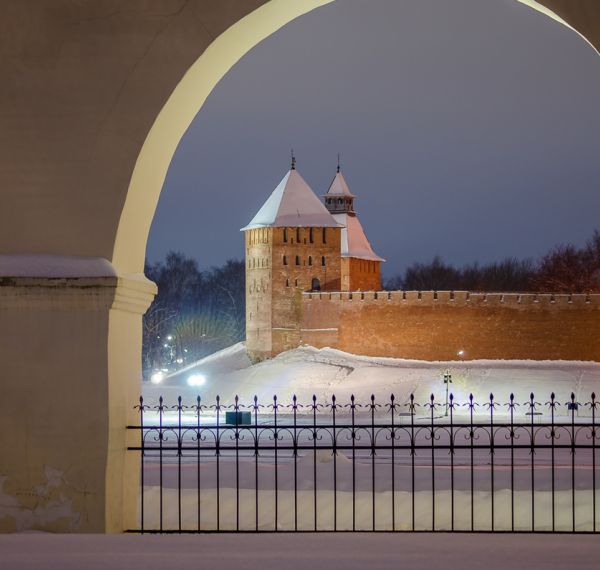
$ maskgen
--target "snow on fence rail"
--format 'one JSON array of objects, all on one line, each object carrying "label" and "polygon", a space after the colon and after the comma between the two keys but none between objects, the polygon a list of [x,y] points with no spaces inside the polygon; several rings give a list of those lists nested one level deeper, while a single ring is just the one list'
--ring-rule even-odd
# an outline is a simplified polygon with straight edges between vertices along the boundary
[{"label": "snow on fence rail", "polygon": [[[401,531],[565,532],[598,532],[596,451],[599,438],[597,422],[598,402],[594,393],[583,404],[572,394],[569,402],[558,402],[553,394],[542,404],[531,394],[528,402],[517,403],[512,394],[503,405],[492,396],[480,406],[471,395],[466,403],[458,403],[451,394],[442,403],[433,397],[420,405],[412,395],[406,403],[400,403],[392,396],[386,401],[340,402],[333,396],[327,404],[313,402],[281,404],[275,396],[266,406],[255,400],[245,405],[236,398],[232,404],[206,403],[199,397],[187,406],[180,397],[175,405],[167,405],[161,397],[157,406],[147,406],[141,397],[137,408],[140,423],[128,427],[138,443],[127,448],[142,457],[139,527],[131,532],[146,532]],[[568,411],[567,421],[558,419],[556,410],[563,405]],[[466,418],[455,414],[459,408],[467,409]]]}]

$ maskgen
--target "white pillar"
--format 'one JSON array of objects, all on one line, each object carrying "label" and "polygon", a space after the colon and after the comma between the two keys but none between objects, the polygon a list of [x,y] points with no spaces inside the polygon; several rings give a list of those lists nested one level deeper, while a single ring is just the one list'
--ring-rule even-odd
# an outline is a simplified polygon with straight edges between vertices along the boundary
[{"label": "white pillar", "polygon": [[137,420],[134,408],[141,389],[141,317],[153,299],[157,287],[142,276],[119,277],[107,260],[46,256],[0,256],[0,310],[0,533],[30,529],[60,532],[119,532],[135,526],[140,464],[136,452],[126,452],[127,441],[138,441],[134,434],[127,434],[126,425]]}]

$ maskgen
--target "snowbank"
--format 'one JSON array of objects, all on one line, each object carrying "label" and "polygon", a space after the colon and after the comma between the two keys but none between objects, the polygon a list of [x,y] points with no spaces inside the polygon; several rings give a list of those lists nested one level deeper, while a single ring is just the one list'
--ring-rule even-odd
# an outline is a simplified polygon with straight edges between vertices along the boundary
[{"label": "snowbank", "polygon": [[409,568],[413,570],[429,570],[436,567],[466,570],[495,570],[510,567],[516,569],[539,570],[551,568],[597,569],[598,536],[532,535],[408,534],[291,534],[174,536],[21,534],[0,537],[3,568],[25,570],[105,570],[163,570],[167,568],[199,568],[263,570],[305,570],[309,568],[326,568],[330,570],[386,570],[394,568]]},{"label": "snowbank", "polygon": [[[148,404],[155,405],[159,395],[163,395],[167,403],[174,403],[179,395],[190,405],[199,393],[205,402],[212,401],[220,394],[223,403],[231,403],[237,393],[242,403],[251,403],[254,396],[258,396],[260,403],[268,404],[276,394],[281,404],[289,404],[296,393],[299,402],[309,403],[314,393],[321,404],[330,400],[334,393],[340,402],[347,402],[353,393],[358,402],[368,402],[372,393],[380,403],[388,401],[390,394],[394,394],[398,402],[406,402],[412,392],[419,403],[425,403],[433,392],[439,402],[444,402],[445,388],[441,377],[447,369],[451,372],[453,380],[450,390],[460,402],[466,401],[471,392],[479,403],[487,402],[491,392],[500,404],[507,402],[511,392],[515,394],[515,401],[521,403],[528,401],[531,391],[543,405],[553,390],[562,404],[568,401],[572,391],[581,403],[588,402],[592,391],[600,392],[600,363],[557,361],[498,361],[432,362],[359,356],[328,348],[303,347],[283,353],[272,359],[253,365],[249,361],[242,342],[207,358],[168,378],[160,385],[144,384],[143,394]],[[206,377],[206,384],[200,388],[187,386],[186,380],[189,375],[201,373]],[[567,413],[563,405],[557,413]]]}]

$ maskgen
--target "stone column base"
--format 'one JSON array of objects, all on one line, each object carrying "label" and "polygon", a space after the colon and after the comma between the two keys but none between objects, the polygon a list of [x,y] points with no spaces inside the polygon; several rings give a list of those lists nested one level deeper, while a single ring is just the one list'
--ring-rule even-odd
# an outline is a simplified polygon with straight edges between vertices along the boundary
[{"label": "stone column base", "polygon": [[135,421],[135,405],[141,389],[141,317],[156,294],[156,287],[143,276],[118,276],[106,260],[59,258],[51,256],[24,256],[0,256],[0,310],[0,533],[33,529],[54,532],[119,532],[135,526],[139,485],[139,458],[133,453],[126,454],[127,438],[126,425]]}]

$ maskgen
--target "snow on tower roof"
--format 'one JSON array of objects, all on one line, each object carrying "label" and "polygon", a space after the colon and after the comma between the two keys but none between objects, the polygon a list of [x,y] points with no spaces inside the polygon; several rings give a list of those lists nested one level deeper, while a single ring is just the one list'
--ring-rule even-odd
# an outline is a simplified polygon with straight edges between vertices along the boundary
[{"label": "snow on tower roof", "polygon": [[373,250],[358,218],[356,215],[343,213],[333,215],[336,221],[345,226],[342,230],[341,235],[341,253],[342,257],[351,257],[360,259],[384,262],[385,260],[377,255]]},{"label": "snow on tower roof", "polygon": [[328,189],[326,196],[340,196],[355,197],[350,191],[348,186],[339,168],[337,172]]},{"label": "snow on tower roof", "polygon": [[269,227],[339,227],[339,225],[320,200],[311,189],[295,168],[291,168],[248,225],[240,230],[243,231],[256,228]]}]

